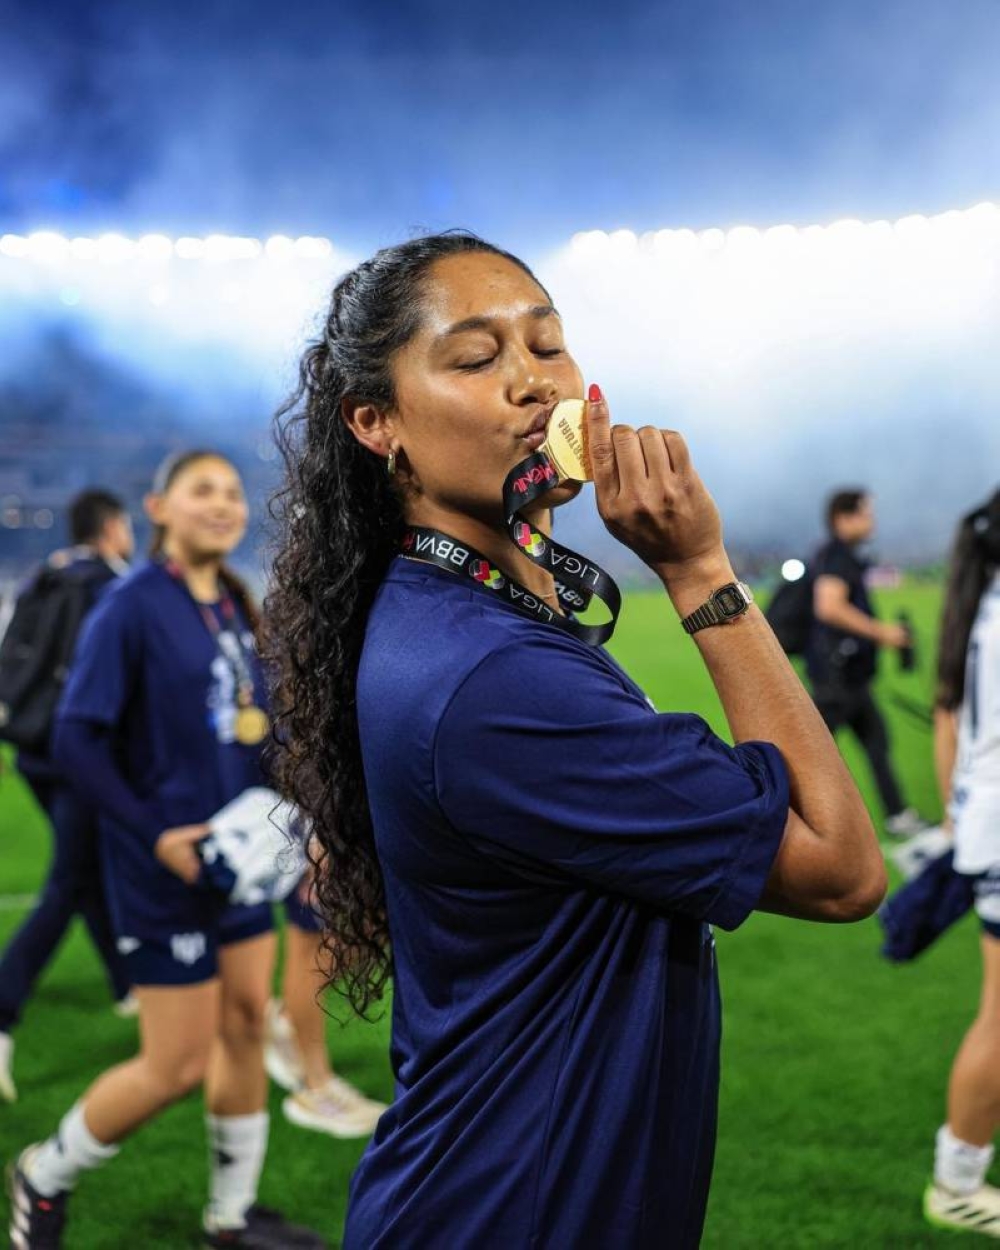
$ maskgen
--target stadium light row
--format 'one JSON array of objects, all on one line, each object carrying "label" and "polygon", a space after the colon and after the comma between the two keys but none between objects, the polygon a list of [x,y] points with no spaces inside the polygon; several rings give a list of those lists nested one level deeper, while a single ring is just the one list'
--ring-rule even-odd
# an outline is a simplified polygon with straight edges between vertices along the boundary
[{"label": "stadium light row", "polygon": [[[715,227],[697,231],[686,228],[663,229],[639,234],[631,230],[593,230],[576,233],[570,241],[570,254],[581,257],[621,257],[636,253],[673,256],[753,251],[765,246],[782,250],[811,243],[896,241],[914,246],[941,236],[1000,232],[1000,204],[985,202],[965,210],[953,210],[930,216],[915,214],[896,219],[865,222],[852,219],[802,227],[785,224],[762,228],[740,225],[725,230]],[[328,237],[274,235],[266,239],[218,234],[172,238],[162,234],[147,234],[136,239],[114,232],[95,237],[70,237],[45,229],[24,235],[9,233],[0,236],[0,256],[52,265],[69,260],[115,264],[139,261],[166,263],[175,260],[215,263],[259,260],[329,260],[335,252]]]},{"label": "stadium light row", "polygon": [[911,214],[893,221],[845,219],[826,225],[795,226],[784,224],[763,228],[741,225],[729,229],[711,228],[698,231],[686,228],[664,229],[639,234],[627,229],[611,231],[595,230],[576,233],[570,243],[571,254],[583,257],[602,256],[621,257],[639,253],[650,253],[671,256],[682,254],[710,254],[724,251],[743,252],[770,246],[782,250],[812,243],[882,241],[894,240],[906,244],[919,245],[933,238],[984,233],[992,235],[1000,231],[1000,204],[984,202],[965,210],[951,210],[930,216]]},{"label": "stadium light row", "polygon": [[262,257],[272,260],[323,260],[332,256],[333,248],[329,239],[315,236],[289,237],[275,234],[267,239],[216,234],[205,237],[183,236],[175,239],[159,234],[148,234],[136,239],[112,232],[98,237],[68,237],[53,231],[37,231],[27,235],[7,234],[0,236],[0,256],[56,264],[69,260],[115,264],[137,261],[168,262],[174,259],[215,263],[255,260]]}]

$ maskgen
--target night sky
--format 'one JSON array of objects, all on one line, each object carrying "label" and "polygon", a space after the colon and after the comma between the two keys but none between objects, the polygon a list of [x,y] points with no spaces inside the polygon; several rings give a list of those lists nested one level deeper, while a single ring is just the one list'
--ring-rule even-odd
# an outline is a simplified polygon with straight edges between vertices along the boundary
[{"label": "night sky", "polygon": [[686,0],[682,3],[453,3],[186,2],[62,1],[0,8],[0,230],[130,231],[325,234],[355,253],[423,228],[466,225],[513,247],[543,250],[581,229],[825,222],[840,217],[887,217],[966,206],[1000,194],[1000,5],[994,0],[827,0]]}]

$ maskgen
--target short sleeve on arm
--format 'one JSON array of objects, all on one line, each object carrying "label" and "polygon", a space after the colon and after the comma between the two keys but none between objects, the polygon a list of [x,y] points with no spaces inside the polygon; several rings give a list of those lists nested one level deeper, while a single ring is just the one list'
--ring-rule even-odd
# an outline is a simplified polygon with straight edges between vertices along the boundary
[{"label": "short sleeve on arm", "polygon": [[67,684],[58,712],[59,719],[83,720],[107,726],[116,725],[120,720],[134,680],[139,660],[138,622],[136,616],[138,609],[133,597],[122,595],[116,587],[104,594],[86,619],[77,642]]},{"label": "short sleeve on arm", "polygon": [[482,852],[531,878],[586,885],[726,928],[736,928],[756,906],[782,838],[788,814],[788,780],[783,760],[774,746],[753,742],[730,748],[697,716],[654,713],[635,690],[630,690],[602,656],[545,629],[534,639],[517,641],[490,653],[461,683],[439,722],[434,753],[435,785],[440,808],[456,831]]},{"label": "short sleeve on arm", "polygon": [[815,570],[815,576],[829,576],[837,578],[851,585],[857,580],[857,565],[846,548],[841,544],[831,544],[820,553]]}]

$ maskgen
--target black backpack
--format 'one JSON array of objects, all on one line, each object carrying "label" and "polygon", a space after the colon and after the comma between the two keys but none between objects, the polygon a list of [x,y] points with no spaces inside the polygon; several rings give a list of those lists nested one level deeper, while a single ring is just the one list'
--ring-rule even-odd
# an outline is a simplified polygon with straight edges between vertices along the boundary
[{"label": "black backpack", "polygon": [[10,622],[0,642],[0,738],[31,754],[46,754],[56,709],[65,683],[80,626],[95,597],[97,586],[114,576],[104,561],[87,559],[59,567],[50,564],[43,567],[19,595]]},{"label": "black backpack", "polygon": [[765,613],[767,619],[784,651],[790,655],[802,655],[806,650],[814,618],[813,607],[813,578],[808,572],[795,581],[783,581],[774,595]]}]

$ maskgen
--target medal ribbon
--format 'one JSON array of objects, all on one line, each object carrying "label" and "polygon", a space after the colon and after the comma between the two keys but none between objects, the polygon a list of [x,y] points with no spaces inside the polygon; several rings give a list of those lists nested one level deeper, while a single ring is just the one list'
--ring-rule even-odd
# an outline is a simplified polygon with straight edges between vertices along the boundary
[{"label": "medal ribbon", "polygon": [[239,633],[235,603],[227,591],[220,601],[219,607],[228,629],[237,644],[231,650],[224,647],[221,640],[222,632],[218,618],[208,605],[195,600],[183,577],[180,567],[172,560],[162,562],[165,571],[184,591],[197,609],[220,655],[232,671],[237,689],[237,703],[240,708],[254,707],[255,686],[251,670],[247,662]]},{"label": "medal ribbon", "polygon": [[403,554],[460,575],[467,575],[523,612],[593,645],[601,644],[611,637],[621,610],[621,592],[607,571],[535,529],[520,512],[561,480],[549,456],[539,450],[518,464],[507,477],[502,490],[506,528],[513,543],[533,562],[552,574],[556,581],[556,593],[564,612],[583,612],[595,596],[607,607],[611,620],[598,624],[585,624],[568,615],[559,613],[528,589],[506,575],[477,550],[442,532],[428,527],[410,526],[404,533],[401,545]]}]

